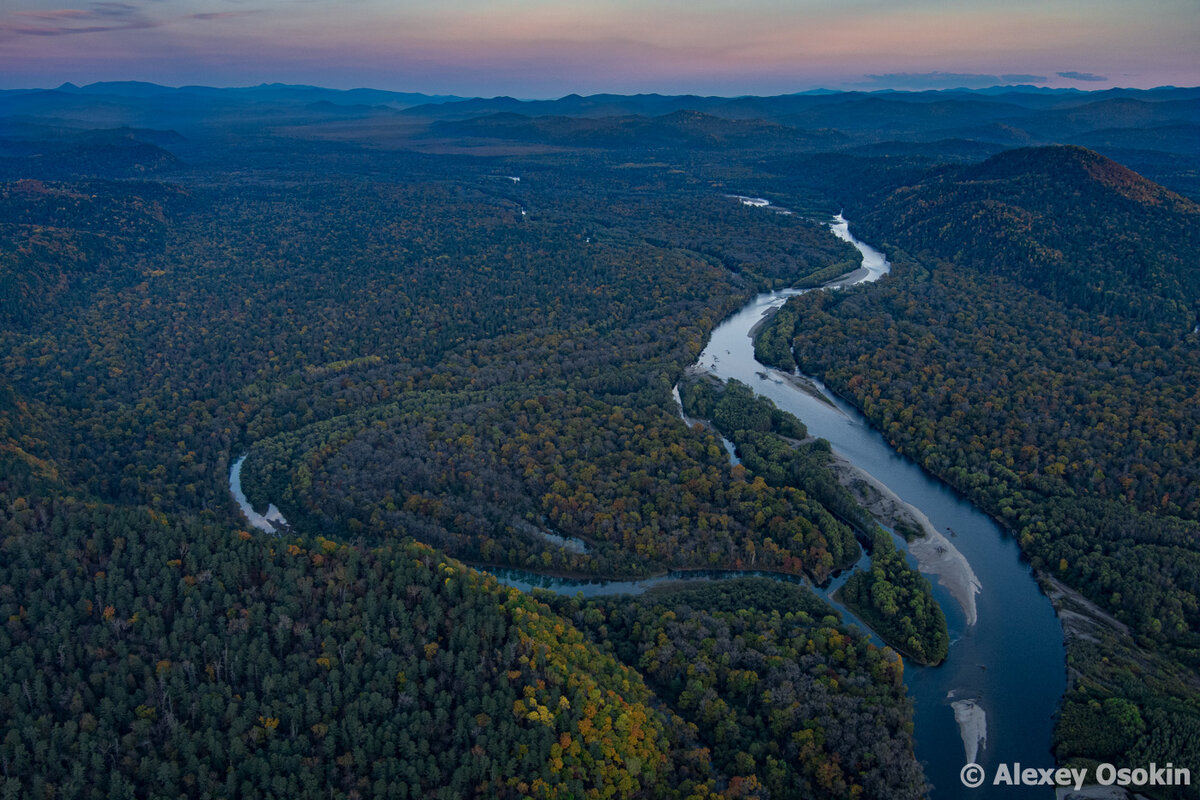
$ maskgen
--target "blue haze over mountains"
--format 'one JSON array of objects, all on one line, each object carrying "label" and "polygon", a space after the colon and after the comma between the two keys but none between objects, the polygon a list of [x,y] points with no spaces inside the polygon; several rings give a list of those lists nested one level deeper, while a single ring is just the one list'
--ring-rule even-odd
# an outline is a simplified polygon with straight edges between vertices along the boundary
[{"label": "blue haze over mountains", "polygon": [[[752,144],[768,152],[835,152],[976,161],[1010,147],[1073,143],[1094,149],[1193,199],[1200,193],[1200,88],[1113,89],[1092,92],[1019,86],[974,90],[843,92],[816,91],[769,97],[723,97],[661,94],[567,96],[552,100],[439,96],[368,89],[339,90],[272,83],[245,88],[171,87],[132,81],[0,92],[0,175],[19,177],[26,159],[52,154],[63,157],[62,175],[121,176],[120,158],[134,174],[171,167],[177,160],[203,159],[205,143],[255,137],[262,127],[289,128],[298,138],[383,140],[391,147],[428,148],[433,140],[475,146],[482,142],[519,140],[552,146],[596,148],[733,147]],[[100,149],[99,165],[89,163],[88,149]]]}]

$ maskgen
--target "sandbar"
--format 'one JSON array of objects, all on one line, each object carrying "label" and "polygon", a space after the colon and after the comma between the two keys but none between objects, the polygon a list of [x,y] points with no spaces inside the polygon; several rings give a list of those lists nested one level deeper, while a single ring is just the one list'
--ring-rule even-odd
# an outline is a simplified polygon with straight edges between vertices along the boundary
[{"label": "sandbar", "polygon": [[901,499],[886,485],[835,451],[830,456],[830,467],[840,483],[854,496],[857,502],[882,523],[894,528],[901,524],[921,530],[925,535],[908,543],[908,550],[917,560],[919,570],[923,573],[937,576],[939,584],[946,588],[962,608],[968,625],[973,625],[977,622],[976,595],[981,589],[980,581],[967,560],[942,533],[936,529],[923,512]]}]

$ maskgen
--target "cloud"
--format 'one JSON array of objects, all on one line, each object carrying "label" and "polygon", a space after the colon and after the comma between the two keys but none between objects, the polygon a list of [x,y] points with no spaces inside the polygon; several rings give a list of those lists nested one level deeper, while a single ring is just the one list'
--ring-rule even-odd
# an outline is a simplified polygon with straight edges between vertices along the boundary
[{"label": "cloud", "polygon": [[164,23],[158,22],[140,21],[116,25],[63,26],[58,27],[0,24],[0,34],[53,37],[58,36],[104,32],[120,30],[131,30],[158,27]]},{"label": "cloud", "polygon": [[135,6],[127,3],[117,2],[98,2],[92,4],[90,12],[83,12],[103,17],[121,17],[134,15],[140,10]]},{"label": "cloud", "polygon": [[85,9],[59,9],[40,11],[20,11],[14,12],[12,21],[0,21],[0,38],[10,38],[14,36],[29,36],[50,37],[129,30],[157,28],[182,20],[211,20],[244,15],[254,12],[219,12],[197,13],[175,18],[152,19],[145,16],[140,6],[129,3],[108,0],[94,3]]},{"label": "cloud", "polygon": [[1102,76],[1087,72],[1067,71],[1057,72],[1058,76],[1071,80],[1089,82],[1101,82],[1109,80],[1106,76]]},{"label": "cloud", "polygon": [[1048,79],[1044,76],[1027,74],[1007,74],[999,75],[972,73],[953,73],[936,71],[921,73],[890,73],[865,75],[866,81],[856,85],[867,88],[916,89],[965,88],[984,88],[999,85],[1019,83],[1043,83]]},{"label": "cloud", "polygon": [[155,27],[161,23],[152,21],[142,16],[136,6],[120,2],[97,2],[85,9],[59,9],[40,11],[16,11],[12,21],[0,22],[0,33],[11,35],[40,36],[47,37]]},{"label": "cloud", "polygon": [[53,20],[86,17],[90,15],[90,12],[80,9],[60,9],[35,12],[36,11],[17,11],[14,15],[26,19],[31,19],[53,21]]}]

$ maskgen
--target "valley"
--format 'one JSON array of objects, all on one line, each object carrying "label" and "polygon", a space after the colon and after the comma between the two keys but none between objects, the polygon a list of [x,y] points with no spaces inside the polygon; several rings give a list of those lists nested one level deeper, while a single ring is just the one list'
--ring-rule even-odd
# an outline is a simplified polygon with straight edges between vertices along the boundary
[{"label": "valley", "polygon": [[[201,90],[109,85],[0,93],[0,648],[3,790],[21,796],[207,796],[956,798],[964,757],[984,765],[1198,764],[1197,603],[1200,277],[1194,154],[1145,132],[1195,126],[1197,91],[797,95],[739,99],[610,95],[530,102],[287,89]],[[1138,132],[1148,146],[1117,164]],[[1194,797],[1181,786],[1151,796]]]}]

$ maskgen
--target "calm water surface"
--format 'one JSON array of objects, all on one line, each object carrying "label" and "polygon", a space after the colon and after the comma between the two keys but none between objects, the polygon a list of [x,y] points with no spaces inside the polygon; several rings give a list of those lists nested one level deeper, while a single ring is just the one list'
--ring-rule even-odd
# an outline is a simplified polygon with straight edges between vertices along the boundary
[{"label": "calm water surface", "polygon": [[[960,495],[893,450],[856,410],[815,382],[825,397],[824,402],[788,383],[780,373],[755,361],[749,330],[769,311],[801,291],[787,290],[758,296],[716,329],[697,364],[723,379],[738,379],[804,421],[811,434],[829,440],[834,449],[925,513],[966,557],[983,586],[977,598],[978,623],[968,627],[962,610],[944,588],[934,583],[934,593],[946,614],[952,640],[948,660],[936,668],[906,663],[905,680],[916,707],[916,755],[924,764],[936,798],[1054,798],[1054,791],[1046,788],[989,787],[966,790],[958,775],[966,760],[963,739],[950,704],[956,700],[974,700],[986,712],[986,740],[975,759],[986,768],[989,781],[997,764],[1019,762],[1022,766],[1053,767],[1051,751],[1052,715],[1065,688],[1065,658],[1061,627],[1047,598],[1041,593],[1014,539]],[[498,578],[526,589],[536,585],[569,594],[581,591],[587,596],[639,592],[672,580],[714,580],[731,574],[672,573],[669,577],[638,581],[571,581],[500,570]],[[840,215],[831,226],[836,234],[855,245],[864,256],[864,269],[852,275],[852,283],[877,280],[890,269],[884,255],[853,238]]]}]

